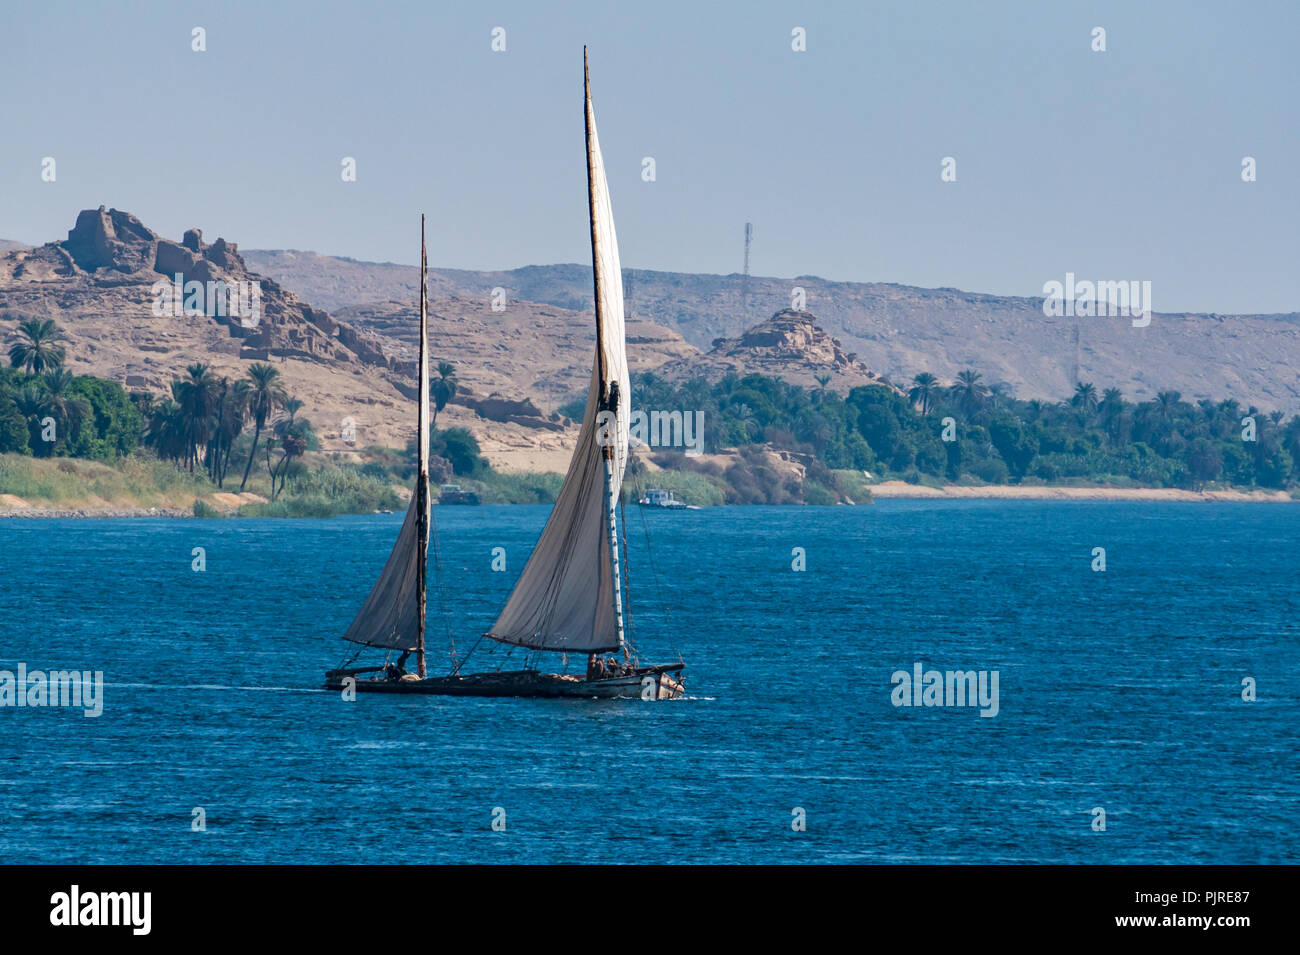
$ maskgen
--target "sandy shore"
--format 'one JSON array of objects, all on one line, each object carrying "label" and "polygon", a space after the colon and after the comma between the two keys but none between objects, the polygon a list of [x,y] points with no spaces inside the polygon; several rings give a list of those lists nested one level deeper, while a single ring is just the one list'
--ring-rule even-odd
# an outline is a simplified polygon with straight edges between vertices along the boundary
[{"label": "sandy shore", "polygon": [[897,481],[889,481],[869,486],[874,498],[952,499],[998,499],[1211,502],[1295,502],[1286,491],[1257,491],[1211,490],[1198,492],[1189,490],[1160,488],[1057,487],[1035,486],[948,486],[937,488]]},{"label": "sandy shore", "polygon": [[[874,499],[986,499],[1206,502],[1248,502],[1287,503],[1296,501],[1283,491],[1242,491],[1222,490],[1198,492],[1177,489],[1105,488],[1023,486],[948,486],[937,488],[897,481],[889,481],[869,486]],[[149,517],[193,517],[193,509],[121,507],[87,508],[32,506],[7,506],[11,503],[0,499],[0,518],[126,518]]]},{"label": "sandy shore", "polygon": [[11,508],[0,506],[0,519],[9,518],[125,518],[152,517],[194,517],[194,512],[171,508],[59,508],[32,506]]},{"label": "sandy shore", "polygon": [[[66,502],[62,504],[32,503],[11,493],[0,493],[0,518],[126,518],[149,517],[195,517],[193,506],[176,506],[180,502],[172,501],[158,506],[144,507],[132,500],[107,501],[98,499]],[[213,492],[208,503],[221,513],[233,513],[245,504],[266,503],[266,498],[252,492]]]}]

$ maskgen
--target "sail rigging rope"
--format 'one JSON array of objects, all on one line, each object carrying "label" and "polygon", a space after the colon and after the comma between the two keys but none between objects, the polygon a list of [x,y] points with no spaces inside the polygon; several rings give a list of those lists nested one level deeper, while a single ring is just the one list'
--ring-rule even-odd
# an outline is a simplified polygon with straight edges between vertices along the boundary
[{"label": "sail rigging rope", "polygon": [[435,580],[438,593],[439,614],[443,622],[449,646],[450,655],[454,663],[456,659],[455,640],[448,611],[448,601],[444,570],[441,558],[438,533],[434,507],[431,503],[428,509],[430,518],[430,539],[434,558]]},{"label": "sail rigging rope", "polygon": [[625,652],[635,664],[638,660],[638,656],[633,638],[633,624],[630,597],[631,588],[630,577],[629,549],[627,539],[627,526],[624,494],[620,487],[619,498],[619,514],[622,527],[622,561],[621,586],[623,590],[623,602]]},{"label": "sail rigging rope", "polygon": [[[660,603],[664,610],[668,633],[672,634],[676,632],[672,619],[671,604],[662,600],[663,587],[661,578],[652,548],[649,529],[644,509],[639,507],[646,545],[648,562],[655,582],[656,593],[660,598]],[[636,484],[638,501],[644,496],[639,480]],[[677,648],[670,635],[668,643],[673,652],[678,653]]]}]

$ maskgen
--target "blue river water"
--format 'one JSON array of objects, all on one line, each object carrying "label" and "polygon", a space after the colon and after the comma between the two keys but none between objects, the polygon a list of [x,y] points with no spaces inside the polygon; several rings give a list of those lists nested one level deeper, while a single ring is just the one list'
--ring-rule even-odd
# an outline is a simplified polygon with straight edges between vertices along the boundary
[{"label": "blue river water", "polygon": [[[887,501],[859,508],[728,507],[686,512],[628,512],[633,638],[646,661],[686,660],[687,700],[664,702],[362,696],[351,702],[320,688],[324,672],[351,654],[340,638],[386,558],[402,515],[315,520],[0,520],[0,668],[102,670],[103,715],[56,707],[0,707],[0,855],[6,863],[855,862],[1275,863],[1300,861],[1300,508],[1283,505],[1077,502]],[[546,518],[545,507],[438,508],[447,602],[429,607],[434,666],[446,668],[448,628],[462,652],[492,623]],[[894,706],[892,673],[922,669],[998,671],[997,716],[966,706]],[[520,658],[483,642],[469,670],[516,665]],[[491,570],[496,547],[504,548],[506,571]],[[1093,570],[1096,547],[1105,548],[1106,570]],[[1242,700],[1248,677],[1258,698]]]}]

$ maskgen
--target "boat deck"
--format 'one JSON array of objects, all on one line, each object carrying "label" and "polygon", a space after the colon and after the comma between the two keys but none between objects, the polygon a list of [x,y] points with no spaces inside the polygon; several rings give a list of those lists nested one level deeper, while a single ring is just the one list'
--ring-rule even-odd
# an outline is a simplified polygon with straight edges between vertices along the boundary
[{"label": "boat deck", "polygon": [[591,681],[580,675],[545,673],[532,670],[419,678],[409,674],[399,679],[379,678],[360,678],[347,671],[331,671],[327,676],[326,688],[336,690],[349,689],[345,682],[349,677],[355,681],[355,689],[359,692],[460,696],[557,698],[562,697],[643,699],[647,700],[680,698],[685,692],[679,677],[684,664],[638,667],[627,673]]}]

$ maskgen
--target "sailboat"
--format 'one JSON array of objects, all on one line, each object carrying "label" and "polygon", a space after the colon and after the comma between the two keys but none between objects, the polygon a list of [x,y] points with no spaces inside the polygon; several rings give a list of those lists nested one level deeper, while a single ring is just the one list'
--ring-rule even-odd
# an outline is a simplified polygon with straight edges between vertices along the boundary
[{"label": "sailboat", "polygon": [[[681,698],[683,662],[645,666],[639,660],[625,630],[624,581],[620,566],[617,509],[629,448],[629,394],[621,269],[607,183],[596,130],[584,48],[584,88],[589,210],[594,281],[596,345],[588,397],[576,448],[552,512],[533,551],[500,615],[482,638],[529,650],[529,661],[549,653],[586,655],[585,673],[547,673],[538,666],[504,672],[465,673],[473,649],[445,675],[429,675],[426,640],[426,570],[430,533],[427,263],[422,216],[416,484],[397,542],[369,596],[343,637],[356,644],[389,650],[389,659],[381,666],[333,669],[326,674],[326,688],[375,692],[475,696],[636,698],[649,700]],[[406,664],[413,653],[417,671],[407,673]]]}]

